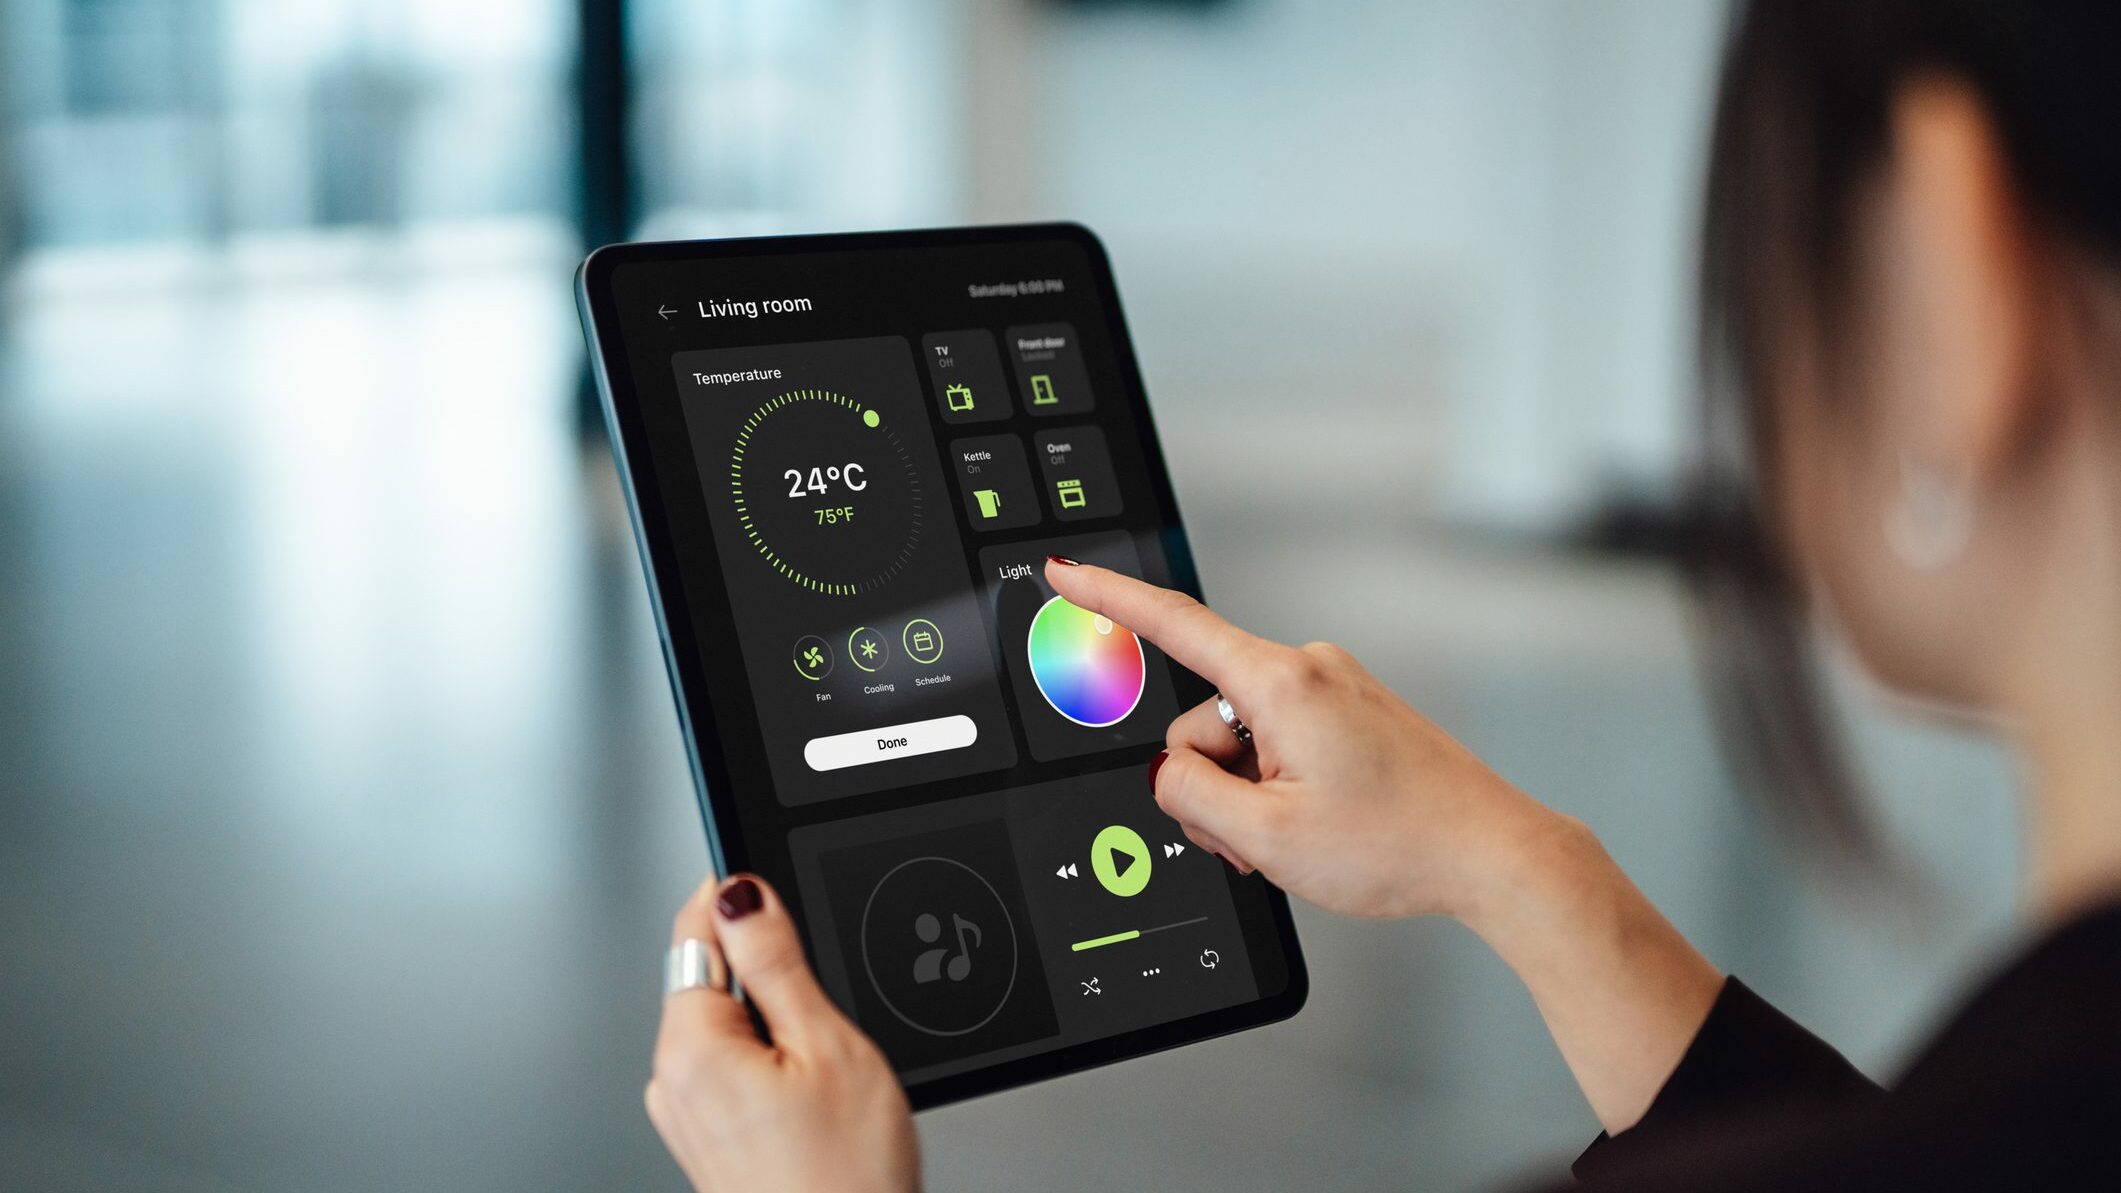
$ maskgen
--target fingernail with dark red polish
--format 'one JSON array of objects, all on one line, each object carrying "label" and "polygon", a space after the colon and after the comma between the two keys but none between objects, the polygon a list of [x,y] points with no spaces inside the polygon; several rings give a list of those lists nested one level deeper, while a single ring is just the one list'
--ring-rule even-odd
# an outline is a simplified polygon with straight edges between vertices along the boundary
[{"label": "fingernail with dark red polish", "polygon": [[716,899],[717,912],[724,918],[732,921],[741,919],[759,910],[763,905],[763,894],[757,882],[749,877],[738,877],[732,879],[723,886]]},{"label": "fingernail with dark red polish", "polygon": [[1155,790],[1157,777],[1160,770],[1169,757],[1169,750],[1161,750],[1152,760],[1148,767],[1147,774],[1149,786],[1153,794]]},{"label": "fingernail with dark red polish", "polygon": [[1079,566],[1079,561],[1057,554],[1050,554],[1046,557],[1049,562],[1067,566]]}]

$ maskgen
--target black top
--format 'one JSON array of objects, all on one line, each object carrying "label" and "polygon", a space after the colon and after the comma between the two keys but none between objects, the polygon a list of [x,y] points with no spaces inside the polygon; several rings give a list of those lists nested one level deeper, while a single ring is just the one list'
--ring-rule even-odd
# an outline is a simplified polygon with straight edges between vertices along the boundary
[{"label": "black top", "polygon": [[1583,1190],[1787,1191],[1967,1188],[2121,1189],[2121,904],[2078,918],[2047,937],[1986,985],[1927,1047],[1890,1092],[1872,1083],[1826,1044],[1784,1016],[1735,979],[1728,981],[1702,1028],[1640,1123],[1615,1137],[1601,1136],[1573,1165]]}]

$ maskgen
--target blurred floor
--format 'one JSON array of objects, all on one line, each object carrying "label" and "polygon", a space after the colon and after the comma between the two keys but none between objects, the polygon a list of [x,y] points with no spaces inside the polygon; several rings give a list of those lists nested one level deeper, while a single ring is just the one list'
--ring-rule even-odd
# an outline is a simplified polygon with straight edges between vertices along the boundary
[{"label": "blurred floor", "polygon": [[[638,1106],[668,911],[696,880],[704,854],[632,545],[617,514],[607,459],[577,450],[566,414],[578,349],[561,254],[432,271],[411,263],[319,280],[236,278],[154,293],[94,287],[18,302],[0,359],[0,1185],[47,1190],[680,1188]],[[1289,469],[1197,402],[1161,420],[1211,596],[1229,614],[1277,637],[1337,639],[1526,788],[1593,823],[1642,884],[1706,949],[1878,1070],[1887,1069],[2003,927],[2014,836],[1995,752],[1923,732],[1872,732],[1898,822],[1937,893],[1924,908],[1815,895],[1725,788],[1697,705],[1676,588],[1661,568],[1453,542],[1407,514],[1333,515],[1330,476]],[[936,1112],[923,1119],[932,1188],[1458,1189],[1553,1173],[1596,1131],[1521,990],[1467,934],[1447,923],[1356,924],[1303,915],[1316,992],[1290,1024]]]}]

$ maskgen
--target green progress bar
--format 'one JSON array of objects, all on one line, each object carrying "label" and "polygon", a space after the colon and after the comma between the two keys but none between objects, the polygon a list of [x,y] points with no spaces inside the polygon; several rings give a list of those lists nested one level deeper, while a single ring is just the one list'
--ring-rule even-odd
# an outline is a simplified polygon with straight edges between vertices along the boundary
[{"label": "green progress bar", "polygon": [[1138,938],[1142,933],[1137,930],[1128,930],[1123,932],[1073,943],[1070,950],[1078,952]]}]

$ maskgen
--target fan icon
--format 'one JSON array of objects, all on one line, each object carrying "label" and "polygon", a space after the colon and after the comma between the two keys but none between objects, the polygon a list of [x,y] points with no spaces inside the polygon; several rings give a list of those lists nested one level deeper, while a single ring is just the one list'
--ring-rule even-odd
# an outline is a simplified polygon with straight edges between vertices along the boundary
[{"label": "fan icon", "polygon": [[832,669],[833,659],[829,646],[822,638],[811,635],[799,639],[794,646],[792,661],[797,672],[806,679],[814,682],[822,680]]}]

